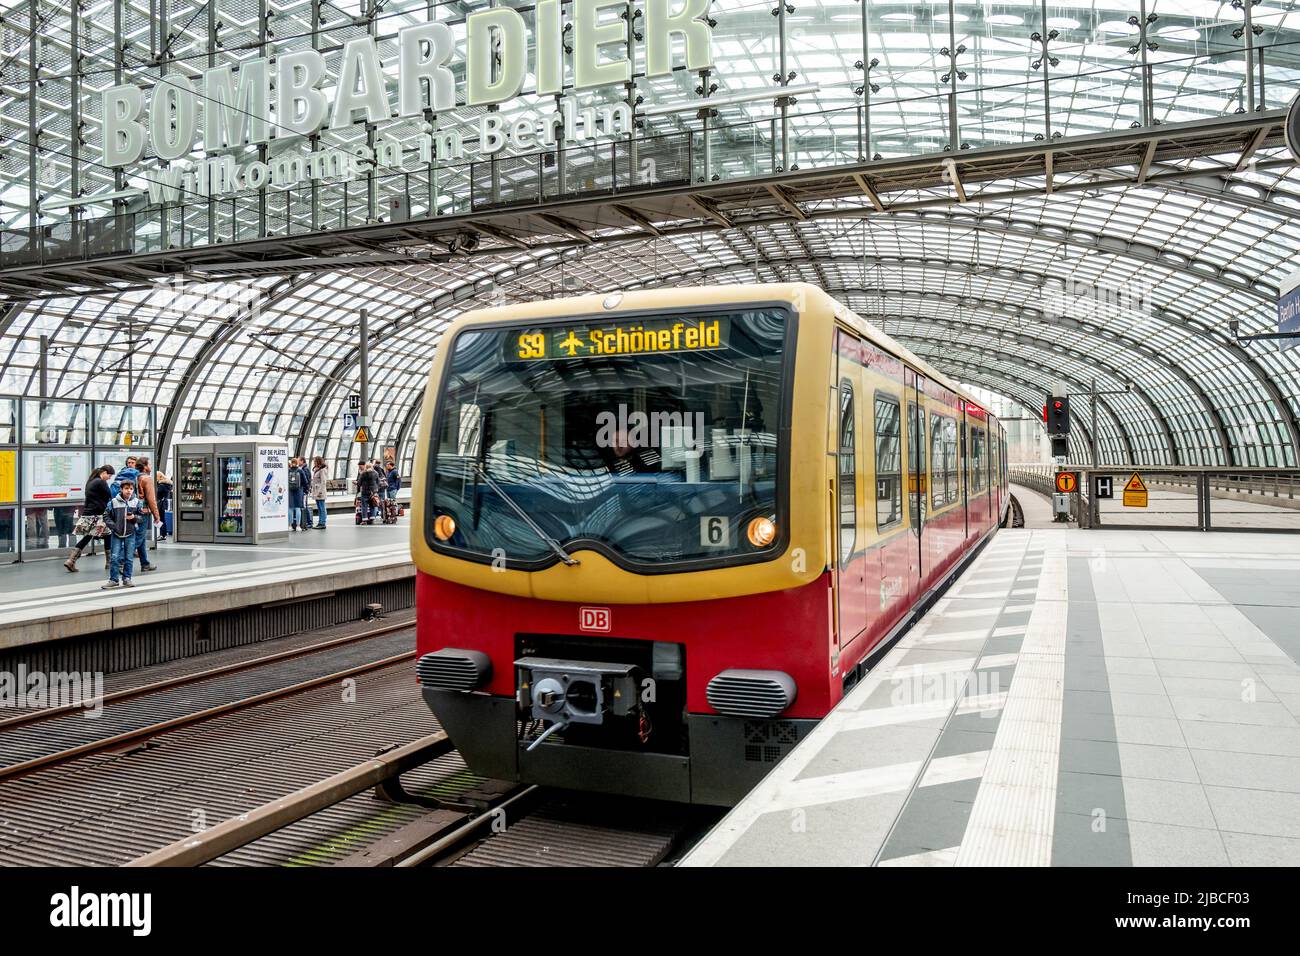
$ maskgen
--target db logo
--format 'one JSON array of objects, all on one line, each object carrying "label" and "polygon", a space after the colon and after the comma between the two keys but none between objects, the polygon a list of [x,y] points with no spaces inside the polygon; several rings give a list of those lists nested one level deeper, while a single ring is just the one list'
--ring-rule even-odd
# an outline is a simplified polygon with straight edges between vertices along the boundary
[{"label": "db logo", "polygon": [[580,621],[579,626],[581,630],[586,631],[607,633],[611,631],[611,612],[609,608],[589,607],[580,607],[579,612]]}]

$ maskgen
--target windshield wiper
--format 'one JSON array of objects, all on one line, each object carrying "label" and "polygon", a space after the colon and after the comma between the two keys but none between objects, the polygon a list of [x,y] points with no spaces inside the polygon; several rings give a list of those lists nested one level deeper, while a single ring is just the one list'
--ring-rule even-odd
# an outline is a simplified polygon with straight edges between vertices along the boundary
[{"label": "windshield wiper", "polygon": [[560,559],[567,566],[577,566],[580,562],[572,557],[556,540],[551,537],[511,498],[507,495],[500,486],[487,472],[485,468],[479,461],[475,460],[474,465],[476,471],[496,493]]}]

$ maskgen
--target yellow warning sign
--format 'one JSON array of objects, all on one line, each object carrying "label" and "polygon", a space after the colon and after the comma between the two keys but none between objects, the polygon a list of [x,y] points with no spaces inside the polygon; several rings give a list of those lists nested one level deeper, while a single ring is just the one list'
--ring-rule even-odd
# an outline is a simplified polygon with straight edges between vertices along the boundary
[{"label": "yellow warning sign", "polygon": [[367,443],[371,440],[367,429],[365,425],[358,427],[354,438],[354,442],[359,443]]},{"label": "yellow warning sign", "polygon": [[1059,472],[1055,478],[1055,488],[1058,493],[1066,494],[1073,493],[1077,488],[1078,481],[1076,472]]},{"label": "yellow warning sign", "polygon": [[1123,489],[1123,506],[1128,507],[1144,508],[1148,507],[1148,489],[1139,474],[1134,472]]}]

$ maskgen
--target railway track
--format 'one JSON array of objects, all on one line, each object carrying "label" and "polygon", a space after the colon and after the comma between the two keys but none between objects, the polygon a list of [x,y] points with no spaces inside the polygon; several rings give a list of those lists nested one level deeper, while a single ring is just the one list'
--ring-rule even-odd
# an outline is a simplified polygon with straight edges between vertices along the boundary
[{"label": "railway track", "polygon": [[[532,866],[577,865],[651,866],[661,862],[690,830],[689,808],[648,809],[648,802],[574,795],[483,780],[470,773],[435,724],[413,689],[408,621],[212,667],[190,667],[106,694],[104,715],[96,722],[63,708],[27,713],[0,723],[0,751],[12,761],[0,768],[0,865],[57,865]],[[340,699],[338,682],[349,675],[355,682],[354,704]],[[47,743],[42,753],[14,761],[34,737]]]},{"label": "railway track", "polygon": [[100,716],[92,718],[84,703],[24,713],[0,722],[0,782],[67,760],[119,747],[324,684],[332,683],[413,658],[413,625],[403,622],[250,660],[239,661],[171,677],[105,695]]},{"label": "railway track", "polygon": [[[362,673],[346,696],[338,685],[322,685],[174,729],[144,746],[92,753],[0,783],[0,865],[120,865],[288,796],[375,757],[376,753],[426,737],[438,728],[415,693],[409,661]],[[427,806],[377,799],[366,791],[213,862],[217,865],[330,865],[427,814]],[[403,776],[410,794],[456,800],[484,783],[467,771],[458,754],[450,750]]]}]

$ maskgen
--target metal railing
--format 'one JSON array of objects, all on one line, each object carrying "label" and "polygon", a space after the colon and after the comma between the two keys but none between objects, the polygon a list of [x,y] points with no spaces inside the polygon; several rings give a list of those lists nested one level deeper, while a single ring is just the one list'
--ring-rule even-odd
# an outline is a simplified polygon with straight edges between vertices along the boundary
[{"label": "metal railing", "polygon": [[[1070,494],[1070,518],[1081,528],[1222,530],[1300,532],[1300,468],[1224,468],[1220,466],[1152,466],[1138,465],[1074,466],[1019,465],[1009,468],[1010,481],[1048,496],[1056,495],[1055,476],[1061,470],[1078,474],[1078,490]],[[1146,491],[1125,498],[1125,487],[1136,474]],[[1098,480],[1110,479],[1105,497]]]}]

